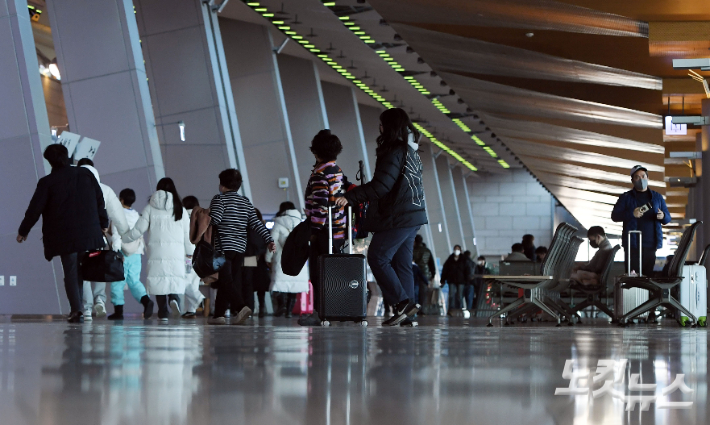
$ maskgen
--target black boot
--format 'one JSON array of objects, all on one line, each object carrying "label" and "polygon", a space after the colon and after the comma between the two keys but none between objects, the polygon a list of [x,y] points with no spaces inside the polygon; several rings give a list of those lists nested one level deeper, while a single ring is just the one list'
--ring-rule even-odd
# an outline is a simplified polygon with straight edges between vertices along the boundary
[{"label": "black boot", "polygon": [[286,318],[290,318],[292,317],[292,313],[296,302],[296,294],[294,293],[289,293],[287,299],[287,306],[286,310],[285,315]]},{"label": "black boot", "polygon": [[67,323],[84,323],[84,316],[82,311],[76,311],[71,313],[67,319]]},{"label": "black boot", "polygon": [[286,313],[287,309],[287,295],[284,293],[279,293],[278,298],[277,296],[278,302],[278,309],[275,311],[274,316],[276,317],[280,317],[284,315]]},{"label": "black boot", "polygon": [[144,307],[144,311],[143,315],[144,319],[148,319],[152,316],[154,307],[154,303],[147,294],[141,298],[140,302]]},{"label": "black boot", "polygon": [[168,300],[168,295],[156,295],[156,299],[158,306],[158,316],[159,320],[167,322],[169,317]]},{"label": "black boot", "polygon": [[123,305],[118,305],[114,306],[114,314],[108,316],[107,319],[110,320],[122,320],[124,319],[123,312]]},{"label": "black boot", "polygon": [[257,297],[259,304],[259,308],[258,317],[260,318],[264,318],[266,314],[265,296],[265,292],[261,291],[257,291]]}]

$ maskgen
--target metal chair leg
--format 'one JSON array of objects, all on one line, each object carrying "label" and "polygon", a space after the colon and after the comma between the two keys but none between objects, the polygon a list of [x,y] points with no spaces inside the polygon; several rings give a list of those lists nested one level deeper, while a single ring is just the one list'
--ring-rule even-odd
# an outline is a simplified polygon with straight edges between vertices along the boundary
[{"label": "metal chair leg", "polygon": [[650,299],[622,317],[619,321],[622,325],[627,323],[630,320],[650,310],[655,308],[663,302],[659,299],[655,298]]},{"label": "metal chair leg", "polygon": [[692,314],[681,304],[676,300],[670,296],[668,304],[684,313],[684,314],[692,320],[694,326],[697,322],[697,317],[696,317]]},{"label": "metal chair leg", "polygon": [[538,299],[534,299],[532,302],[537,306],[547,313],[553,317],[557,317],[557,326],[560,326],[561,322],[560,315],[558,314],[549,307],[544,303]]},{"label": "metal chair leg", "polygon": [[512,303],[511,304],[489,316],[489,325],[492,326],[492,322],[493,318],[502,316],[504,314],[512,310],[525,303],[524,297],[520,297]]}]

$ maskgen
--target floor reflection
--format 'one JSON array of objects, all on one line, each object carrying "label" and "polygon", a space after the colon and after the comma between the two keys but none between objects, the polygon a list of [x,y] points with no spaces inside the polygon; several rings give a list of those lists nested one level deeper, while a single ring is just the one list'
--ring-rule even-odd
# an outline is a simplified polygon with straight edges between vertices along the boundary
[{"label": "floor reflection", "polygon": [[[150,322],[133,321],[76,325],[57,323],[0,323],[0,423],[15,424],[229,424],[455,424],[630,424],[707,423],[707,331],[700,329],[679,329],[674,327],[617,329],[602,325],[559,329],[543,325],[502,329],[473,326],[466,321],[425,320],[419,329],[339,326],[329,329],[286,326],[286,322],[266,320],[264,326],[210,327],[201,322],[158,326]],[[607,396],[596,399],[585,396],[555,396],[555,389],[570,384],[562,375],[566,359],[574,360],[577,367],[594,369],[600,359],[629,359],[623,374],[627,385],[632,374],[639,374],[641,382],[667,387],[682,372],[693,394],[672,394],[669,400],[695,402],[689,410],[657,409],[626,411],[623,401]]]}]

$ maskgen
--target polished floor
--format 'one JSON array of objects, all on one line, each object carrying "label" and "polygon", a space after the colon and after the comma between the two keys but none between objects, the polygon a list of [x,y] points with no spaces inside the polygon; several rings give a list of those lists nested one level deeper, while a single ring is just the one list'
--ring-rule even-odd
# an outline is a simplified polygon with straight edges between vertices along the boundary
[{"label": "polished floor", "polygon": [[[708,424],[707,329],[682,329],[669,320],[658,326],[639,325],[623,329],[602,322],[561,328],[545,323],[486,328],[484,319],[468,320],[424,317],[419,328],[381,328],[377,319],[366,328],[341,323],[329,328],[299,328],[286,319],[261,319],[244,326],[207,326],[203,319],[159,325],[155,321],[127,320],[120,324],[99,320],[81,325],[70,325],[58,320],[0,316],[0,425],[40,424],[44,425],[149,424],[310,424],[410,424]],[[586,367],[594,371],[599,359],[628,360],[627,368],[617,370],[619,382],[610,381],[621,396],[555,395],[556,389],[569,387],[571,380],[562,377],[566,360],[573,360],[573,372]],[[639,383],[658,383],[658,390],[642,393],[661,396],[643,412],[637,404],[632,411],[625,411],[624,395],[641,394],[627,390],[633,374],[640,374]],[[681,373],[690,391],[660,395]],[[661,400],[693,403],[688,409],[660,408]],[[576,380],[578,389],[584,387],[586,379]]]}]

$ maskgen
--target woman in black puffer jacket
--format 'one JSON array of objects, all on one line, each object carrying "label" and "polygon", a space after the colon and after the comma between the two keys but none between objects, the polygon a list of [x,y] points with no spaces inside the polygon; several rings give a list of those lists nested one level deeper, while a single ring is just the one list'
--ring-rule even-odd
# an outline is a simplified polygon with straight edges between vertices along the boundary
[{"label": "woman in black puffer jacket", "polygon": [[380,135],[377,140],[377,157],[374,177],[371,181],[348,192],[335,201],[340,207],[352,203],[370,202],[365,230],[375,232],[368,250],[368,262],[388,304],[394,306],[393,316],[382,324],[387,326],[406,325],[417,326],[411,319],[419,309],[414,296],[414,281],[412,267],[414,239],[421,225],[426,224],[427,220],[422,178],[422,162],[417,152],[419,135],[404,110],[396,108],[384,111],[380,116]]}]

